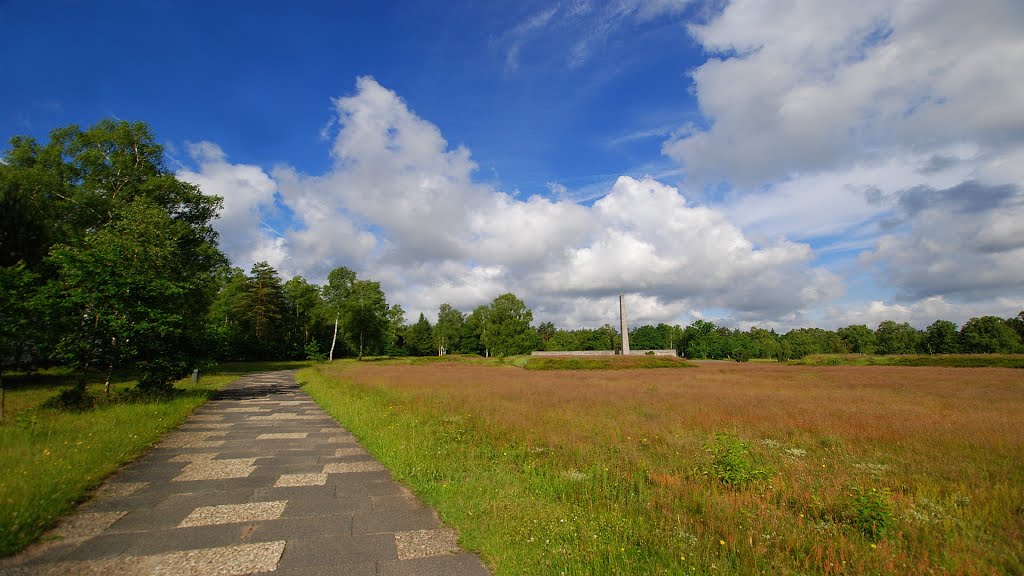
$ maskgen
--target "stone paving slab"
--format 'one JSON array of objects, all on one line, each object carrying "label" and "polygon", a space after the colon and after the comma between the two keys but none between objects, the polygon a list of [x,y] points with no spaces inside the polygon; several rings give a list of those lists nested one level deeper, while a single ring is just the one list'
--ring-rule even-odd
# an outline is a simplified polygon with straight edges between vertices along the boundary
[{"label": "stone paving slab", "polygon": [[483,576],[490,574],[479,558],[458,548],[456,532],[442,525],[435,512],[390,478],[389,472],[360,446],[354,436],[331,419],[298,386],[290,370],[246,376],[221,392],[141,458],[123,468],[100,487],[92,500],[23,553],[0,561],[0,576],[78,574],[103,576],[134,575],[227,575],[306,576],[324,574],[368,575]]}]

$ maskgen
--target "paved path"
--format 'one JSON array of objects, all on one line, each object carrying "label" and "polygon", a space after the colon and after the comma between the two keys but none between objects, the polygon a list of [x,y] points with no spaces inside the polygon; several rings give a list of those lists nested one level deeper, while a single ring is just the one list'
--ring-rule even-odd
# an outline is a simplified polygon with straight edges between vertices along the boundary
[{"label": "paved path", "polygon": [[248,376],[228,387],[142,458],[124,468],[101,487],[97,496],[50,534],[61,538],[47,541],[4,563],[0,575],[211,575],[260,574],[279,576],[320,575],[489,575],[480,559],[457,548],[455,532],[442,526],[434,511],[421,505],[413,495],[390,479],[388,472],[296,385],[293,372],[283,371]]}]

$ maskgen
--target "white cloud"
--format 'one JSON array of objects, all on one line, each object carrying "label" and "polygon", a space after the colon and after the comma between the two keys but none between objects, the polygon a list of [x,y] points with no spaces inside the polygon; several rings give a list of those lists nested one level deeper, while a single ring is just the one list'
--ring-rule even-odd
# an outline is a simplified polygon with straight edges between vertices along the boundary
[{"label": "white cloud", "polygon": [[189,143],[186,150],[198,167],[198,171],[183,170],[176,173],[179,178],[199,186],[204,193],[223,197],[223,206],[218,220],[213,223],[221,238],[221,247],[234,264],[247,269],[255,262],[265,260],[276,266],[280,266],[285,258],[285,247],[282,239],[266,225],[264,220],[268,213],[274,209],[274,200],[277,189],[276,183],[258,166],[229,163],[226,155],[217,144],[205,142]]},{"label": "white cloud", "polygon": [[964,183],[948,189],[915,188],[901,195],[900,203],[909,223],[909,231],[902,234],[888,234],[881,237],[874,251],[864,253],[860,260],[866,264],[877,264],[886,278],[899,289],[900,295],[907,300],[935,296],[948,296],[971,300],[1001,296],[1024,295],[1024,191],[1014,186],[987,187],[977,183]]},{"label": "white cloud", "polygon": [[862,324],[874,329],[883,321],[888,320],[899,322],[906,322],[919,329],[924,329],[938,319],[953,321],[960,327],[971,318],[991,315],[1003,317],[1017,314],[1013,311],[1021,309],[1020,302],[1005,298],[979,300],[968,304],[952,302],[941,296],[935,296],[904,304],[891,304],[880,301],[861,302],[854,306],[828,307],[821,327],[832,329],[853,325]]},{"label": "white cloud", "polygon": [[[334,164],[325,175],[303,175],[284,165],[274,169],[272,185],[236,197],[229,213],[245,215],[247,225],[225,227],[225,242],[235,245],[252,234],[251,226],[276,195],[279,205],[293,213],[291,226],[269,244],[250,241],[249,253],[271,254],[283,275],[300,274],[319,283],[334,266],[345,265],[381,282],[391,302],[402,304],[412,320],[422,311],[431,316],[444,301],[467,311],[507,291],[515,292],[547,319],[563,325],[610,321],[607,301],[622,291],[629,292],[635,321],[676,322],[695,309],[732,306],[745,318],[767,318],[827,302],[842,290],[835,275],[810,266],[810,247],[783,240],[756,246],[718,210],[688,204],[679,190],[650,178],[620,177],[593,206],[535,196],[522,200],[472,180],[476,166],[466,148],[450,148],[437,127],[410,111],[402,99],[370,78],[359,78],[353,95],[336,99],[337,129],[330,146]],[[252,172],[249,167],[228,164],[222,153],[198,156],[201,170],[188,176],[212,189],[224,189],[241,181],[226,176]]]},{"label": "white cloud", "polygon": [[[823,254],[861,249],[860,259],[841,263],[846,278],[873,271],[878,284],[866,292],[892,299],[873,303],[870,311],[917,317],[918,311],[940,311],[954,317],[1024,298],[1024,167],[1024,76],[1013,72],[1024,68],[1024,4],[1015,0],[890,2],[883,0],[840,2],[734,0],[704,24],[690,26],[690,34],[713,56],[692,71],[693,88],[705,120],[704,128],[688,125],[663,144],[663,153],[683,164],[690,186],[725,183],[729,189],[720,205],[724,215],[758,244],[780,239],[811,241]],[[868,302],[853,294],[848,301],[849,310]],[[820,318],[825,321],[843,314],[840,306]]]},{"label": "white cloud", "polygon": [[701,110],[712,123],[710,128],[665,143],[664,152],[684,164],[692,178],[729,181],[744,186],[772,182],[797,174],[857,163],[865,152],[886,154],[892,147],[924,151],[966,139],[984,147],[1022,138],[1024,128],[1024,76],[1010,72],[1024,68],[1024,5],[1014,0],[903,2],[876,1],[829,3],[807,1],[773,2],[742,0],[731,3],[709,24],[689,28],[694,37],[716,55],[692,72]]},{"label": "white cloud", "polygon": [[[1019,165],[974,142],[953,143],[925,152],[864,159],[855,166],[793,178],[757,196],[724,205],[725,209],[690,203],[680,190],[653,179],[622,176],[590,207],[562,198],[531,197],[523,200],[472,180],[476,167],[467,148],[449,146],[437,126],[416,115],[398,95],[369,78],[359,78],[354,94],[335,100],[336,122],[329,149],[334,163],[324,175],[304,175],[285,165],[273,169],[272,178],[256,167],[232,165],[215,145],[203,144],[192,152],[201,169],[181,175],[227,197],[223,233],[226,246],[242,246],[238,253],[269,260],[285,275],[300,274],[321,283],[330,269],[343,264],[381,282],[391,302],[402,304],[411,320],[423,311],[430,317],[444,301],[466,311],[511,290],[535,309],[535,317],[569,327],[594,326],[615,321],[615,296],[621,291],[630,295],[633,325],[711,317],[733,326],[759,325],[780,328],[860,318],[837,303],[846,288],[838,275],[814,264],[815,251],[786,228],[786,210],[776,210],[773,202],[808,205],[801,218],[822,220],[807,236],[875,224],[872,218],[884,213],[892,222],[884,240],[870,240],[861,261],[904,290],[904,304],[870,304],[867,313],[913,318],[932,311],[962,322],[956,312],[980,308],[971,304],[958,307],[965,297],[989,303],[1010,301],[997,289],[1009,282],[1024,284],[1019,264],[1021,207],[1019,188],[999,183],[1020,173]],[[294,216],[278,238],[259,225],[262,212],[272,208],[275,201]],[[950,278],[971,280],[966,286],[942,285],[943,268],[980,251],[986,254]],[[993,289],[979,288],[984,277]],[[962,187],[969,176],[975,188]]]}]

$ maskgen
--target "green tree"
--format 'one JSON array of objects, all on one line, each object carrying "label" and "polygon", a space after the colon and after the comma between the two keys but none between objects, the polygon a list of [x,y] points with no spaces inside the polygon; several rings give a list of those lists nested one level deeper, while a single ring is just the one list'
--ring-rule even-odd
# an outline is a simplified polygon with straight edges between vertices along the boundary
[{"label": "green tree", "polygon": [[387,313],[387,326],[384,338],[387,346],[387,351],[388,355],[393,356],[403,355],[403,351],[405,338],[406,323],[405,312],[401,305],[396,304],[389,307]]},{"label": "green tree", "polygon": [[533,318],[532,311],[526,307],[525,303],[512,293],[507,293],[497,297],[490,305],[481,340],[492,354],[502,357],[526,353],[539,348],[539,338],[531,325]]},{"label": "green tree", "polygon": [[[57,245],[48,260],[57,271],[57,278],[51,285],[64,327],[58,347],[61,357],[80,370],[79,387],[84,389],[85,375],[90,369],[111,369],[133,362],[142,369],[139,388],[166,391],[173,379],[180,377],[202,356],[206,341],[202,323],[190,315],[192,311],[205,312],[209,306],[214,287],[213,264],[221,262],[214,246],[194,244],[195,237],[189,223],[174,218],[146,199],[139,199],[122,209],[121,217],[110,224],[88,234],[80,246]],[[196,260],[208,262],[208,270],[197,269]]]},{"label": "green tree", "polygon": [[203,252],[203,259],[193,263],[197,269],[206,270],[209,258],[222,259],[218,252],[202,249],[203,245],[215,246],[217,237],[210,224],[222,204],[219,197],[205,195],[195,186],[179,180],[163,163],[164,153],[146,123],[104,120],[84,131],[75,125],[51,131],[49,143],[41,145],[31,138],[17,136],[11,140],[11,148],[0,162],[0,201],[3,229],[0,235],[0,264],[9,265],[24,259],[31,270],[51,278],[56,271],[41,266],[50,249],[57,244],[76,247],[83,243],[87,235],[123,218],[126,208],[139,199],[145,199],[174,220],[188,227],[190,237],[180,239],[183,249]]},{"label": "green tree", "polygon": [[459,311],[446,303],[440,305],[438,315],[438,320],[433,333],[435,346],[439,356],[447,354],[451,350],[458,350],[462,329],[465,319],[464,315]]},{"label": "green tree", "polygon": [[541,322],[537,329],[538,334],[541,339],[545,344],[554,336],[557,331],[556,327],[552,322],[548,321],[549,322]]},{"label": "green tree", "polygon": [[407,328],[405,338],[405,345],[410,355],[417,356],[429,356],[435,353],[434,347],[433,328],[423,313],[421,313],[417,322]]},{"label": "green tree", "polygon": [[629,340],[631,349],[641,350],[664,349],[667,344],[664,339],[663,333],[654,326],[650,325],[644,325],[629,331]]},{"label": "green tree", "polygon": [[1024,342],[1024,309],[1017,316],[1006,319],[1006,323],[1017,333],[1019,338]]},{"label": "green tree", "polygon": [[724,357],[722,336],[713,322],[697,319],[684,329],[683,337],[680,341],[681,354],[689,358],[698,359],[719,358]]},{"label": "green tree", "polygon": [[481,305],[476,308],[466,317],[460,338],[460,349],[462,353],[472,354],[489,355],[487,348],[482,339],[484,329],[490,309],[487,305]]},{"label": "green tree", "polygon": [[331,271],[328,276],[328,282],[322,289],[322,294],[325,304],[324,311],[328,316],[328,320],[333,320],[334,325],[329,352],[329,360],[333,360],[341,318],[346,303],[351,296],[356,278],[355,272],[346,267],[342,266]]},{"label": "green tree", "polygon": [[246,358],[246,345],[247,337],[239,320],[240,303],[245,297],[248,279],[244,270],[237,267],[224,267],[218,274],[218,289],[207,314],[207,321],[215,349],[214,355],[221,359],[240,360]]},{"label": "green tree", "polygon": [[954,354],[960,352],[959,337],[956,324],[950,321],[940,319],[932,323],[925,331],[924,344],[925,351],[930,354]]},{"label": "green tree", "polygon": [[779,337],[774,331],[756,327],[752,327],[749,331],[751,342],[751,358],[764,358],[781,359],[781,346],[779,342]]},{"label": "green tree", "polygon": [[749,333],[741,331],[737,329],[731,332],[728,343],[729,357],[739,362],[747,362],[754,356],[754,343],[752,338]]},{"label": "green tree", "polygon": [[880,323],[876,333],[876,340],[877,352],[884,355],[901,354],[911,354],[917,351],[921,333],[907,323],[898,323],[889,319]]},{"label": "green tree", "polygon": [[287,304],[282,282],[276,270],[263,260],[253,265],[246,280],[243,294],[235,304],[235,311],[245,340],[243,345],[247,358],[270,359],[281,358],[284,354],[284,339],[286,334]]},{"label": "green tree", "polygon": [[1003,319],[993,316],[986,316],[978,318],[972,318],[965,323],[960,332],[960,343],[962,351],[968,353],[1015,353],[1021,350],[1022,346],[1021,338],[1017,334]]},{"label": "green tree", "polygon": [[341,325],[347,341],[352,349],[357,350],[358,358],[362,358],[366,349],[379,344],[386,332],[388,323],[387,314],[388,308],[385,296],[378,282],[367,280],[356,280],[352,285],[351,292],[344,304],[341,313]]},{"label": "green tree", "polygon": [[41,295],[36,276],[28,270],[23,261],[13,266],[0,267],[0,422],[5,418],[5,392],[3,378],[4,371],[23,369],[33,366],[40,359],[40,350],[43,346],[45,321],[42,315],[42,307]]},{"label": "green tree", "polygon": [[849,352],[860,354],[874,354],[876,350],[876,333],[864,324],[860,325],[851,325],[837,330],[837,333],[846,345]]},{"label": "green tree", "polygon": [[544,349],[550,351],[564,351],[581,350],[584,348],[579,344],[578,331],[571,331],[556,329],[544,344]]},{"label": "green tree", "polygon": [[801,358],[808,355],[821,354],[842,353],[846,351],[846,346],[837,333],[818,328],[799,328],[788,332],[780,338],[780,344],[782,348],[782,355],[785,359],[796,358]]},{"label": "green tree", "polygon": [[284,299],[286,304],[287,320],[285,324],[286,336],[286,348],[291,357],[301,357],[306,346],[315,337],[317,325],[321,320],[320,308],[323,304],[318,286],[309,283],[301,276],[296,276],[284,283],[283,288]]},{"label": "green tree", "polygon": [[217,287],[213,272],[226,262],[216,246],[217,235],[210,224],[222,204],[218,197],[204,195],[195,185],[180,181],[163,164],[163,150],[145,124],[106,120],[84,131],[73,125],[52,131],[48,143],[40,144],[31,138],[15,137],[0,164],[0,264],[7,265],[24,259],[29,270],[48,283],[47,293],[53,296],[48,331],[57,335],[59,357],[80,369],[81,383],[86,369],[134,363],[143,369],[139,386],[162,389],[209,347],[203,322],[191,322],[187,327],[181,318],[185,310],[203,319]]},{"label": "green tree", "polygon": [[663,349],[675,349],[678,342],[682,339],[683,333],[683,329],[678,325],[670,325],[663,323],[659,323],[656,328],[661,336],[662,346]]}]

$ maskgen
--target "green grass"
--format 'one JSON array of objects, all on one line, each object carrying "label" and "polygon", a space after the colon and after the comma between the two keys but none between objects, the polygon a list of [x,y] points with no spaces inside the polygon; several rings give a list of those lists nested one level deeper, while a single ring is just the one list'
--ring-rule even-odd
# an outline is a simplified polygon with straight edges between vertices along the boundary
[{"label": "green grass", "polygon": [[808,356],[802,359],[790,361],[790,365],[823,366],[896,366],[977,368],[984,367],[1024,368],[1024,355],[1018,354],[960,354],[938,355],[878,355],[856,354],[821,354]]},{"label": "green grass", "polygon": [[676,357],[658,356],[540,356],[527,358],[524,367],[528,370],[610,370],[694,367],[694,365]]},{"label": "green grass", "polygon": [[[176,427],[217,389],[238,378],[239,371],[206,374],[195,385],[187,378],[177,383],[179,392],[170,399],[126,402],[110,401],[85,412],[68,412],[41,407],[44,402],[59,392],[61,385],[70,383],[70,374],[60,370],[50,370],[40,373],[12,378],[7,393],[7,415],[0,427],[0,541],[0,557],[15,553],[36,539],[62,516],[67,514],[110,474],[121,465],[138,457],[166,432]],[[134,381],[124,374],[112,378],[112,396],[116,397],[134,385]],[[89,384],[90,393],[102,395],[102,383]],[[245,371],[253,371],[268,366],[250,364]]]},{"label": "green grass", "polygon": [[[616,502],[641,502],[647,490],[645,478],[622,479],[619,473],[588,466],[565,474],[546,464],[552,459],[547,450],[506,443],[469,415],[446,415],[410,410],[406,399],[381,390],[369,390],[326,376],[316,368],[299,372],[300,382],[325,410],[355,434],[366,448],[385,464],[397,480],[409,486],[428,504],[437,507],[446,524],[463,527],[461,544],[499,562],[500,574],[560,574],[568,552],[576,561],[582,555],[592,556],[592,573],[635,573],[638,549],[631,545],[627,553],[623,534],[630,534],[638,542],[648,527],[610,506],[580,513],[577,504],[582,494],[595,490],[616,495]],[[576,542],[585,534],[587,547],[579,547]]]},{"label": "green grass", "polygon": [[260,372],[282,370],[290,370],[310,367],[316,363],[308,360],[302,360],[300,361],[246,361],[224,362],[218,364],[208,372],[212,374],[243,374],[255,372]]},{"label": "green grass", "polygon": [[876,381],[850,386],[861,378],[854,372],[801,367],[742,366],[725,372],[710,370],[560,374],[455,366],[376,367],[343,362],[299,371],[299,381],[318,403],[356,435],[365,447],[460,533],[460,544],[481,554],[498,574],[1006,574],[1024,571],[1024,469],[1020,460],[1020,385],[1007,373],[946,372],[956,383],[902,382],[898,373],[864,372]]}]

